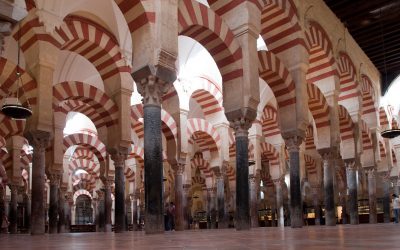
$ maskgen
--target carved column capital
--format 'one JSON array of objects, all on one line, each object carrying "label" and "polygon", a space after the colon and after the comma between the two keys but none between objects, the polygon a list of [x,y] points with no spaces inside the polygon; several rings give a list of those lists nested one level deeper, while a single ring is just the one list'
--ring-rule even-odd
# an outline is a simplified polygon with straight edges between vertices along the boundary
[{"label": "carved column capital", "polygon": [[110,152],[111,158],[114,162],[114,167],[117,168],[124,168],[125,162],[125,161],[127,158],[127,152],[121,151],[116,151],[112,153],[111,154]]},{"label": "carved column capital", "polygon": [[357,167],[355,159],[346,159],[345,161],[344,159],[346,169],[352,170],[355,171],[357,170]]},{"label": "carved column capital", "polygon": [[50,185],[55,185],[59,186],[60,185],[60,181],[62,177],[62,173],[57,171],[57,172],[55,171],[51,173],[48,176],[48,177],[50,181]]},{"label": "carved column capital", "polygon": [[37,131],[30,131],[24,135],[28,139],[29,143],[33,148],[33,151],[34,155],[37,151],[37,153],[41,152],[44,153],[46,148],[48,147],[50,140],[50,133],[45,131],[35,130]]},{"label": "carved column capital", "polygon": [[300,146],[302,143],[304,139],[304,137],[297,135],[291,135],[293,136],[284,137],[285,143],[289,152],[298,152],[300,150]]},{"label": "carved column capital", "polygon": [[146,105],[152,105],[161,106],[163,94],[164,96],[168,91],[172,85],[172,83],[167,82],[154,75],[147,75],[149,76],[143,78],[140,80],[136,82],[138,91],[143,97],[143,104]]},{"label": "carved column capital", "polygon": [[365,170],[368,176],[368,179],[372,179],[376,177],[376,169],[373,167],[367,167],[369,168],[365,168]]},{"label": "carved column capital", "polygon": [[240,118],[235,119],[232,121],[230,121],[230,125],[234,130],[236,138],[237,137],[248,137],[248,131],[252,124],[252,121],[243,117],[238,117]]}]

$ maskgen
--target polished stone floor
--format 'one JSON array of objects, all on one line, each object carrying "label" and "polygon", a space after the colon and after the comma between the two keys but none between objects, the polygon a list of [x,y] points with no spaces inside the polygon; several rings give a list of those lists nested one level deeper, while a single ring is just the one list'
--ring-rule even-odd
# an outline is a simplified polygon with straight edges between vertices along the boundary
[{"label": "polished stone floor", "polygon": [[237,231],[233,229],[213,230],[202,230],[178,232],[167,232],[161,235],[146,235],[142,232],[128,232],[120,234],[108,233],[82,233],[36,236],[24,235],[0,235],[0,250],[17,249],[46,249],[67,250],[92,249],[98,250],[107,249],[199,249],[205,250],[218,249],[240,250],[245,249],[283,249],[287,250],[302,249],[312,250],[317,249],[327,250],[334,249],[379,249],[383,250],[394,249],[400,249],[400,224],[379,224],[373,225],[363,224],[358,226],[344,225],[339,225],[335,227],[316,226],[304,227],[300,229],[259,228],[248,231]]}]

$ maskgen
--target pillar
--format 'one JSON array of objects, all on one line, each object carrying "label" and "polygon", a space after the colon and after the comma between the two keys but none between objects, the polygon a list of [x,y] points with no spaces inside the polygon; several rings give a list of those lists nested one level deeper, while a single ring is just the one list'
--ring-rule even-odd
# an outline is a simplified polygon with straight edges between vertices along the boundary
[{"label": "pillar", "polygon": [[30,225],[31,219],[31,199],[30,194],[25,194],[24,197],[25,213],[24,215],[25,227],[30,234],[30,230],[31,224]]},{"label": "pillar", "polygon": [[368,178],[368,185],[369,205],[369,223],[373,224],[376,223],[377,223],[377,214],[376,195],[376,170],[373,168],[367,170]]},{"label": "pillar", "polygon": [[391,184],[388,174],[390,175],[390,173],[384,172],[384,176],[382,177],[383,189],[383,207],[384,219],[384,223],[389,223],[391,219],[390,210],[391,197],[390,196],[390,186]]},{"label": "pillar", "polygon": [[333,148],[328,148],[330,149],[319,150],[323,160],[323,171],[324,179],[323,177],[324,187],[324,193],[325,213],[325,225],[330,226],[336,226],[336,221],[334,193],[333,176],[334,172],[333,159]]},{"label": "pillar", "polygon": [[9,232],[12,234],[16,234],[17,232],[17,217],[18,211],[17,213],[17,208],[18,202],[17,204],[18,190],[18,185],[16,184],[10,184],[9,186],[11,193],[11,198],[9,210],[9,223],[10,221],[9,228]]},{"label": "pillar", "polygon": [[32,186],[31,217],[31,235],[40,235],[45,233],[45,210],[44,203],[45,205],[44,195],[45,173],[45,150],[49,142],[50,137],[50,133],[43,131],[30,131],[26,136],[30,144],[33,148],[32,169]]},{"label": "pillar", "polygon": [[112,230],[112,225],[111,216],[112,208],[111,189],[111,185],[110,181],[105,181],[104,186],[104,218],[105,216],[104,223],[104,231],[107,232],[111,232]]},{"label": "pillar", "polygon": [[58,232],[58,224],[59,204],[59,189],[60,185],[61,173],[52,173],[49,175],[50,183],[50,192],[49,213],[49,234],[53,234]]},{"label": "pillar", "polygon": [[104,199],[105,195],[103,191],[97,192],[98,194],[98,210],[97,208],[98,214],[98,218],[96,221],[96,231],[105,231],[105,203]]},{"label": "pillar", "polygon": [[66,187],[60,187],[59,191],[58,208],[58,233],[65,233],[66,231],[66,222],[65,205],[65,201],[66,203],[65,197],[67,189]]},{"label": "pillar", "polygon": [[174,171],[175,175],[175,230],[178,231],[183,231],[184,229],[184,222],[183,191],[183,175],[185,167],[185,160],[180,160],[175,167]]},{"label": "pillar", "polygon": [[191,185],[189,184],[184,184],[183,187],[183,198],[182,202],[184,217],[184,229],[190,229],[190,221],[191,213],[188,202],[190,189],[191,189]]},{"label": "pillar", "polygon": [[216,178],[216,183],[217,203],[217,207],[218,227],[219,229],[228,227],[228,222],[226,221],[225,212],[225,199],[224,180],[225,168],[223,165],[222,170],[222,171],[217,173]]},{"label": "pillar", "polygon": [[322,219],[320,204],[320,194],[321,190],[320,186],[312,186],[313,203],[315,215],[315,225],[321,225],[321,217]]},{"label": "pillar", "polygon": [[278,220],[278,227],[284,228],[284,216],[283,199],[282,184],[283,180],[282,179],[281,179],[274,180],[274,181],[276,193],[276,205]]},{"label": "pillar", "polygon": [[135,193],[131,195],[132,203],[132,217],[133,231],[137,231],[139,229],[138,224],[138,208],[137,203],[139,196],[139,192],[135,192]]},{"label": "pillar", "polygon": [[257,194],[258,196],[257,177],[254,175],[250,175],[249,179],[250,187],[250,215],[251,227],[257,227],[259,226],[258,221],[258,203]]},{"label": "pillar", "polygon": [[299,136],[295,135],[284,139],[287,146],[289,152],[290,164],[290,212],[291,228],[301,228],[303,225],[302,200],[301,192],[300,175],[300,167],[299,148],[303,140],[303,138]]},{"label": "pillar", "polygon": [[350,224],[354,225],[359,224],[358,205],[357,183],[356,174],[357,176],[357,168],[354,159],[348,159],[350,160],[345,160],[346,172],[347,177],[348,197],[348,209],[350,217]]},{"label": "pillar", "polygon": [[[163,197],[163,164],[162,147],[161,124],[161,109],[162,97],[172,85],[155,75],[152,69],[145,68],[133,74],[139,93],[143,96],[144,142],[144,174],[145,178],[144,182],[145,190],[145,231],[147,234],[160,233],[164,232]],[[168,72],[162,72],[168,74]]]},{"label": "pillar", "polygon": [[246,230],[250,229],[250,215],[249,192],[249,173],[248,150],[248,131],[251,125],[251,121],[243,117],[235,120],[230,123],[234,130],[236,143],[236,230]]},{"label": "pillar", "polygon": [[346,195],[345,193],[341,193],[339,197],[339,201],[342,208],[342,224],[348,224],[347,213],[347,204]]},{"label": "pillar", "polygon": [[115,170],[115,222],[114,233],[118,233],[122,232],[126,230],[125,223],[125,178],[124,171],[125,161],[127,157],[128,149],[118,149],[113,151],[112,149],[111,158],[114,162]]}]

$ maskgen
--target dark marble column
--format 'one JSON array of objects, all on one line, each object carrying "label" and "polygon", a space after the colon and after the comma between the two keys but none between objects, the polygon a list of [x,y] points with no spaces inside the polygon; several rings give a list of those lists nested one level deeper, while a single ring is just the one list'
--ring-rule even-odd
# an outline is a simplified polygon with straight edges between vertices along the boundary
[{"label": "dark marble column", "polygon": [[258,191],[257,183],[258,185],[257,178],[255,175],[250,175],[249,180],[250,188],[249,193],[250,191],[250,213],[251,227],[259,227],[258,218],[258,201],[257,197]]},{"label": "dark marble column", "polygon": [[135,193],[131,195],[132,201],[132,217],[133,231],[137,231],[139,229],[138,224],[138,207],[137,202],[139,197],[139,193]]},{"label": "dark marble column", "polygon": [[125,161],[127,157],[128,149],[121,149],[117,150],[112,150],[111,158],[114,162],[115,170],[115,223],[114,232],[119,233],[125,231],[126,227],[125,226],[125,178],[124,171]]},{"label": "dark marble column", "polygon": [[24,194],[24,199],[25,213],[24,215],[25,227],[30,234],[30,230],[31,212],[31,199],[30,194]]},{"label": "dark marble column", "polygon": [[107,232],[111,232],[112,230],[112,225],[111,216],[112,208],[111,189],[111,182],[109,181],[105,181],[104,186],[104,215],[105,219],[104,220],[104,231]]},{"label": "dark marble column", "polygon": [[369,223],[373,224],[376,223],[377,223],[377,213],[376,194],[376,170],[373,168],[367,170],[368,176],[368,184],[369,204]]},{"label": "dark marble column", "polygon": [[183,175],[185,168],[185,160],[180,160],[174,168],[175,174],[175,223],[175,230],[178,231],[183,231],[184,229],[184,220],[183,199]]},{"label": "dark marble column", "polygon": [[164,232],[163,197],[163,166],[161,126],[161,109],[162,97],[172,85],[147,71],[147,67],[132,74],[137,85],[138,91],[143,97],[144,127],[144,174],[145,178],[144,182],[145,190],[145,232],[148,234],[160,233]]},{"label": "dark marble column", "polygon": [[347,180],[347,186],[349,191],[348,198],[348,209],[350,217],[350,224],[354,225],[359,224],[358,205],[357,181],[356,177],[357,173],[357,168],[354,159],[349,159],[345,161]]},{"label": "dark marble column", "polygon": [[276,193],[276,203],[277,213],[278,219],[277,217],[278,223],[278,227],[284,227],[284,216],[283,199],[282,184],[283,180],[281,179],[274,180],[274,181]]},{"label": "dark marble column", "polygon": [[103,191],[98,192],[98,209],[97,207],[98,214],[98,218],[96,221],[96,231],[105,231],[105,203],[104,199],[105,195]]},{"label": "dark marble column", "polygon": [[324,186],[324,193],[325,213],[325,225],[330,226],[335,226],[336,224],[335,205],[334,196],[333,173],[334,169],[333,162],[333,149],[325,149],[320,151],[323,161],[323,170],[324,180],[323,178]]},{"label": "dark marble column", "polygon": [[215,169],[213,170],[216,174],[216,183],[217,203],[217,209],[218,227],[219,229],[223,228],[227,228],[228,226],[225,216],[225,197],[224,182],[225,166],[222,166],[222,171]]},{"label": "dark marble column", "polygon": [[9,232],[12,234],[16,234],[17,232],[17,217],[18,211],[17,213],[17,208],[18,202],[17,204],[18,190],[18,185],[16,184],[9,184],[9,186],[11,193],[11,198],[9,210],[9,223],[10,221],[9,228]]},{"label": "dark marble column", "polygon": [[60,187],[59,191],[58,208],[58,229],[58,233],[65,233],[66,231],[65,204],[66,202],[65,197],[67,189],[66,187]]},{"label": "dark marble column", "polygon": [[58,233],[58,224],[59,204],[59,189],[60,185],[61,173],[52,173],[49,175],[50,183],[50,192],[49,213],[49,233],[51,234]]},{"label": "dark marble column", "polygon": [[316,185],[317,186],[313,186],[312,189],[313,203],[315,215],[315,225],[321,225],[321,220],[322,214],[321,216],[320,199],[320,194],[321,190],[320,186]]},{"label": "dark marble column", "polygon": [[389,223],[391,219],[390,210],[390,204],[391,200],[390,193],[390,185],[391,183],[389,178],[390,174],[391,173],[385,172],[384,173],[383,177],[382,175],[383,193],[383,207],[384,219],[384,223]]},{"label": "dark marble column", "polygon": [[45,173],[45,150],[49,143],[50,136],[50,132],[40,131],[32,131],[27,133],[25,137],[28,139],[29,143],[33,148],[32,171],[32,184],[31,219],[31,234],[36,235],[45,234],[45,210],[44,203],[45,205],[44,195]]},{"label": "dark marble column", "polygon": [[236,145],[236,216],[236,230],[246,230],[250,229],[250,208],[249,199],[249,173],[248,150],[248,131],[251,126],[251,121],[244,118],[240,118],[231,122],[231,127],[233,127],[235,133]]},{"label": "dark marble column", "polygon": [[191,216],[189,208],[189,194],[191,187],[191,185],[189,184],[184,184],[183,187],[183,198],[182,202],[184,217],[184,229],[190,229],[190,216]]},{"label": "dark marble column", "polygon": [[291,228],[301,228],[303,225],[302,200],[301,192],[300,173],[299,147],[304,139],[299,136],[293,136],[291,137],[285,138],[285,142],[289,152],[290,164],[290,212]]}]

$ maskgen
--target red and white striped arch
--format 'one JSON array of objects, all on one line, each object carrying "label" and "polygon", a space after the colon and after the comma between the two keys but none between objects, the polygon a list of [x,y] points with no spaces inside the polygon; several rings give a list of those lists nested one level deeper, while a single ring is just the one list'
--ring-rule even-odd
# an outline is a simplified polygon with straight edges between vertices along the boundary
[{"label": "red and white striped arch", "polygon": [[[77,81],[71,81],[59,83],[53,86],[53,108],[56,111],[70,111],[63,103],[68,100],[74,101],[67,104],[71,107],[73,111],[81,111],[92,120],[92,121],[98,128],[104,126],[110,126],[118,123],[118,107],[108,95],[96,87],[89,84]],[[89,106],[82,106],[82,102],[88,105]]]},{"label": "red and white striped arch", "polygon": [[236,155],[236,147],[234,133],[232,128],[229,128],[229,133],[228,131],[229,139],[229,158],[234,158]]},{"label": "red and white striped arch", "polygon": [[[197,118],[192,118],[187,120],[187,134],[189,139],[190,137],[191,139],[192,135],[195,140],[199,139],[205,142],[200,145],[203,145],[208,147],[210,151],[216,151],[220,148],[221,140],[220,136],[212,124],[207,121],[203,119]],[[202,132],[204,133],[199,133]]]},{"label": "red and white striped arch", "polygon": [[100,165],[95,163],[94,161],[86,159],[75,159],[68,163],[68,169],[70,174],[74,173],[77,169],[82,169],[84,170],[95,177],[95,179],[98,179],[99,178],[100,170]]},{"label": "red and white striped arch", "polygon": [[309,110],[310,110],[315,122],[317,130],[318,129],[326,127],[329,127],[330,125],[329,106],[323,94],[316,85],[312,84],[307,84],[308,102]]},{"label": "red and white striped arch", "polygon": [[138,164],[142,166],[143,166],[144,162],[144,150],[143,148],[136,145],[132,145],[131,148],[131,152],[129,154],[128,159],[135,159]]},{"label": "red and white striped arch", "polygon": [[196,169],[198,167],[201,172],[203,173],[206,178],[211,178],[213,175],[213,173],[211,169],[210,168],[210,164],[206,160],[201,157],[199,157],[195,156],[191,161],[191,167],[192,169]]},{"label": "red and white striped arch", "polygon": [[135,173],[130,167],[126,167],[124,171],[124,176],[125,174],[126,181],[130,182],[134,182],[135,180]]},{"label": "red and white striped arch", "polygon": [[232,80],[239,79],[243,76],[243,70],[241,66],[242,52],[241,48],[234,35],[225,22],[208,7],[196,1],[190,0],[180,0],[178,9],[179,35],[184,35],[192,38],[204,46],[214,59],[221,73],[223,82],[226,83]]},{"label": "red and white striped arch", "polygon": [[345,100],[353,98],[358,98],[359,93],[358,89],[358,85],[356,73],[356,69],[353,63],[348,54],[344,52],[340,52],[339,55],[338,66],[339,70],[340,84],[340,88],[339,101]]},{"label": "red and white striped arch", "polygon": [[131,69],[126,64],[121,53],[118,42],[114,35],[98,24],[85,18],[77,16],[69,16],[64,19],[64,24],[53,34],[54,38],[60,45],[60,49],[74,52],[86,58],[98,71],[103,80],[104,81],[115,75],[123,72],[130,73]]},{"label": "red and white striped arch", "polygon": [[126,21],[132,37],[134,37],[137,31],[141,28],[147,24],[156,22],[155,21],[155,13],[153,12],[146,12],[141,2],[141,0],[114,0],[120,9]]},{"label": "red and white striped arch", "polygon": [[[176,143],[177,138],[178,128],[176,123],[172,116],[166,111],[162,108],[161,110],[162,131],[167,140],[171,140],[173,139]],[[137,104],[131,106],[131,129],[136,133],[139,138],[143,138],[144,136],[144,132],[143,121],[139,118],[143,118],[143,104]]]},{"label": "red and white striped arch", "polygon": [[229,165],[226,170],[226,174],[228,178],[229,181],[231,182],[236,181],[236,173],[234,168],[230,165]]},{"label": "red and white striped arch", "polygon": [[371,135],[370,131],[368,127],[368,126],[364,120],[360,120],[360,124],[362,133],[362,141],[363,149],[364,151],[373,149],[373,147]]},{"label": "red and white striped arch", "polygon": [[379,148],[380,156],[381,160],[386,158],[386,152],[385,143],[382,141],[384,140],[380,141],[379,140],[378,146],[379,144]]},{"label": "red and white striped arch", "polygon": [[104,162],[106,159],[106,146],[96,137],[86,134],[81,133],[77,133],[75,134],[71,134],[67,136],[65,136],[63,141],[64,149],[64,154],[68,148],[75,145],[85,146],[94,151],[94,153],[100,162]]},{"label": "red and white striped arch", "polygon": [[296,100],[295,91],[295,85],[293,81],[289,72],[282,62],[271,52],[267,51],[258,51],[259,65],[259,76],[269,85],[275,96],[279,107],[280,108],[293,104],[295,104]]},{"label": "red and white striped arch", "polygon": [[380,107],[379,110],[379,115],[380,125],[382,130],[386,130],[389,129],[389,123],[388,116],[384,107]]},{"label": "red and white striped arch", "polygon": [[304,157],[306,169],[309,174],[316,174],[317,172],[316,163],[314,159],[314,158],[307,154],[304,154]]},{"label": "red and white striped arch", "polygon": [[90,149],[83,147],[80,146],[76,147],[73,154],[73,158],[75,159],[79,159],[94,160],[94,153]]},{"label": "red and white striped arch", "polygon": [[306,130],[305,143],[305,149],[308,150],[315,150],[316,148],[314,140],[313,127],[313,125],[309,125]]},{"label": "red and white striped arch", "polygon": [[278,124],[277,115],[277,111],[272,105],[268,104],[264,107],[261,124],[262,122],[262,127],[263,135],[266,137],[274,136],[280,134],[280,130]]},{"label": "red and white striped arch", "polygon": [[271,167],[279,167],[280,164],[279,159],[279,153],[275,148],[275,147],[270,144],[266,142],[260,142],[261,151],[262,157],[266,157],[269,161]]},{"label": "red and white striped arch", "polygon": [[392,155],[392,159],[394,167],[397,163],[397,160],[396,155],[394,149],[391,150]]},{"label": "red and white striped arch", "polygon": [[10,137],[16,135],[22,134],[24,130],[25,126],[25,121],[21,120],[14,120],[0,113],[0,136],[7,140]]},{"label": "red and white striped arch", "polygon": [[397,119],[395,118],[397,117],[393,117],[391,121],[391,125],[393,129],[398,129],[399,127],[399,123]]},{"label": "red and white striped arch", "polygon": [[371,113],[375,114],[376,113],[375,104],[375,94],[372,83],[369,77],[365,75],[361,75],[361,86],[362,92],[361,90],[362,98],[362,115],[366,115]]},{"label": "red and white striped arch", "polygon": [[0,56],[0,99],[7,96],[16,96],[16,89],[15,85],[17,84],[17,71],[19,71],[20,75],[19,91],[20,96],[21,96],[20,100],[25,106],[27,103],[27,99],[31,106],[35,106],[37,101],[37,84],[35,80],[23,69],[18,66],[12,62]]},{"label": "red and white striped arch", "polygon": [[204,187],[206,187],[206,182],[205,178],[203,178],[200,176],[196,176],[192,177],[192,185],[198,185]]},{"label": "red and white striped arch", "polygon": [[72,174],[71,179],[74,190],[85,189],[89,191],[92,191],[96,186],[96,180],[92,175],[84,173],[79,173],[81,174]]},{"label": "red and white striped arch", "polygon": [[264,1],[262,0],[247,0],[249,1],[243,0],[234,0],[236,1],[228,0],[208,0],[208,4],[210,5],[210,8],[214,10],[217,15],[221,16],[235,10],[240,5],[247,2],[252,3],[258,8],[261,10],[262,9],[264,5]]},{"label": "red and white striped arch", "polygon": [[340,132],[341,140],[343,141],[351,139],[352,141],[354,138],[354,134],[353,127],[354,129],[354,124],[351,118],[351,117],[346,109],[346,108],[341,105],[338,106],[339,122]]},{"label": "red and white striped arch", "polygon": [[248,149],[248,159],[250,160],[254,160],[254,146],[252,142],[250,141],[249,140]]},{"label": "red and white striped arch", "polygon": [[[206,118],[210,115],[211,115],[223,110],[222,105],[222,95],[220,91],[217,89],[215,87],[213,92],[208,92],[211,90],[205,90],[203,89],[194,91],[191,97],[199,104]],[[219,100],[221,101],[218,100],[216,94],[219,94],[221,99]]]},{"label": "red and white striped arch", "polygon": [[325,31],[320,24],[314,21],[309,21],[309,27],[306,31],[305,36],[309,51],[309,67],[307,73],[307,80],[310,84],[332,76],[338,75],[335,64],[335,60],[333,54],[332,48],[332,44],[328,36]]},{"label": "red and white striped arch", "polygon": [[296,7],[293,0],[266,0],[262,11],[261,20],[261,37],[264,39],[269,50],[277,54],[281,52],[285,51],[298,45],[305,47],[307,46],[304,40]]},{"label": "red and white striped arch", "polygon": [[73,196],[73,200],[74,204],[76,203],[76,199],[81,195],[86,195],[92,199],[92,195],[89,193],[90,192],[84,189],[80,189],[80,190],[75,191]]}]

